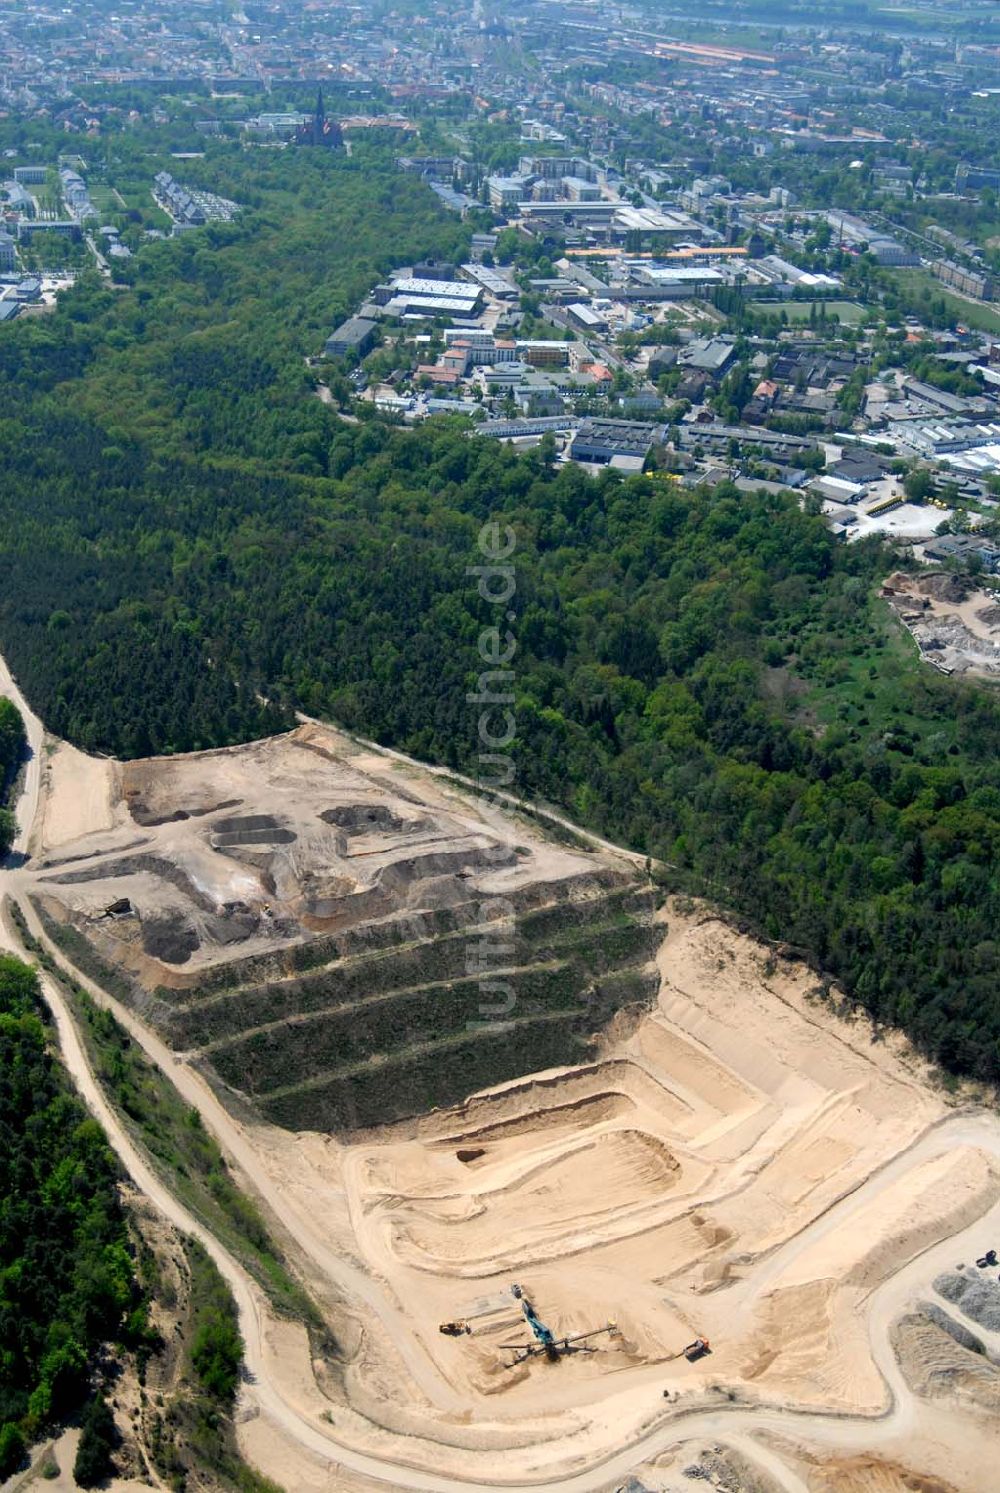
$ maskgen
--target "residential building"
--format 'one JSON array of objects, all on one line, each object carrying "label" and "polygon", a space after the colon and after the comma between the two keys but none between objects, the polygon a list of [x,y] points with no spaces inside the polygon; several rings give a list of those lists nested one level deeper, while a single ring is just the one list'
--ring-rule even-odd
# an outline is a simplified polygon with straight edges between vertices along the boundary
[{"label": "residential building", "polygon": [[496,211],[503,212],[514,210],[526,195],[532,184],[532,178],[520,176],[503,176],[495,175],[487,179],[490,206]]},{"label": "residential building", "polygon": [[26,220],[22,218],[17,225],[17,233],[18,239],[27,241],[39,233],[50,233],[79,240],[81,234],[80,224],[74,219],[46,220]]},{"label": "residential building", "polygon": [[457,268],[455,264],[431,259],[417,264],[413,266],[412,275],[412,280],[425,280],[440,283],[446,282],[453,284],[457,283]]},{"label": "residential building", "polygon": [[517,355],[530,365],[537,368],[567,366],[570,344],[564,341],[537,339],[516,341]]},{"label": "residential building", "polygon": [[309,116],[296,111],[262,113],[254,119],[248,120],[246,128],[251,132],[266,136],[277,136],[289,138],[308,122]]},{"label": "residential building", "polygon": [[33,198],[23,185],[13,180],[9,180],[0,184],[0,191],[6,199],[6,208],[15,213],[22,219],[35,217],[35,202]]},{"label": "residential building", "polygon": [[956,167],[955,178],[955,190],[960,193],[985,187],[995,190],[1000,189],[1000,169],[993,167],[979,167],[970,165],[966,163],[961,163]]},{"label": "residential building", "polygon": [[599,201],[601,197],[600,188],[595,184],[577,176],[566,176],[561,179],[561,184],[566,200],[573,202],[588,202]]},{"label": "residential building", "polygon": [[993,275],[986,271],[968,269],[952,261],[938,260],[932,266],[933,273],[943,283],[965,294],[983,300],[993,300],[995,296],[995,281]]},{"label": "residential building", "polygon": [[527,371],[527,366],[522,362],[516,360],[494,365],[479,366],[473,380],[486,392],[491,393],[519,387]]},{"label": "residential building", "polygon": [[449,181],[458,175],[465,165],[458,156],[425,156],[404,156],[397,158],[397,166],[405,172],[439,180]]}]

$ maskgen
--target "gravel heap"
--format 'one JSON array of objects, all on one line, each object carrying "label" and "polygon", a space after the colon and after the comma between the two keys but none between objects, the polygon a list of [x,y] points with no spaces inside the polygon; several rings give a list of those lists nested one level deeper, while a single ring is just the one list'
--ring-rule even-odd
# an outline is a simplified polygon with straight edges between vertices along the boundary
[{"label": "gravel heap", "polygon": [[933,1283],[935,1291],[946,1300],[959,1306],[962,1312],[983,1327],[991,1331],[1000,1332],[1000,1283],[992,1272],[978,1271],[971,1273],[946,1273],[936,1278]]}]

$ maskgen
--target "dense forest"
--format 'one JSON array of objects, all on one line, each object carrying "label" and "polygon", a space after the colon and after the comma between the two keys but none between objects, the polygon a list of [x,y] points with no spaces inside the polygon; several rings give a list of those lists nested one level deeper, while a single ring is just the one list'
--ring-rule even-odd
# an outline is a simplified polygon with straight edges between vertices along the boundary
[{"label": "dense forest", "polygon": [[26,735],[23,721],[16,707],[8,698],[0,696],[0,859],[7,854],[16,833],[16,822],[13,812],[7,807],[11,794],[11,790],[26,749]]},{"label": "dense forest", "polygon": [[130,264],[126,290],[81,281],[56,315],[0,331],[0,545],[7,583],[0,599],[0,644],[47,725],[87,748],[141,755],[234,741],[289,723],[297,706],[431,759],[476,769],[478,711],[466,700],[482,667],[476,641],[496,610],[476,594],[477,533],[488,517],[515,529],[515,787],[563,805],[581,821],[670,863],[679,879],[811,952],[879,1021],[902,1024],[925,1052],[957,1071],[1000,1080],[1000,706],[992,693],[924,673],[873,595],[892,560],[875,545],[837,548],[822,522],[782,495],[683,490],[669,480],[556,467],[545,449],[521,458],[448,418],[411,433],[371,419],[348,425],[313,395],[303,357],[389,263],[460,251],[462,229],[372,147],[344,160],[287,152],[268,157],[215,147],[193,167],[205,184],[249,205],[239,222],[144,248]]},{"label": "dense forest", "polygon": [[35,973],[15,959],[0,957],[0,1237],[0,1479],[20,1464],[26,1443],[79,1407],[89,1393],[95,1355],[105,1341],[134,1341],[145,1329],[144,1303],[137,1292],[126,1224],[118,1199],[118,1168],[101,1130],[76,1097],[51,1050]]}]

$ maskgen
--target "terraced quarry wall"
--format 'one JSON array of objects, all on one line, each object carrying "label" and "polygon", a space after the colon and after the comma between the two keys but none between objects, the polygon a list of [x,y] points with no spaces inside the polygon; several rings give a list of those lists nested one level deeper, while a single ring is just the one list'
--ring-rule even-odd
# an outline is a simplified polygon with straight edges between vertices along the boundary
[{"label": "terraced quarry wall", "polygon": [[139,1011],[176,1048],[190,1054],[226,1096],[248,1100],[267,1119],[288,1128],[367,1128],[463,1100],[471,1091],[545,1068],[587,1061],[609,1019],[625,1005],[651,1002],[659,985],[654,960],[664,930],[652,927],[656,896],[631,861],[601,852],[583,852],[546,839],[527,821],[483,811],[468,796],[363,756],[338,737],[309,728],[268,744],[122,768],[115,831],[87,838],[39,864],[32,898],[50,933],[76,963]]},{"label": "terraced quarry wall", "polygon": [[[115,984],[175,1048],[188,1052],[226,1087],[255,1101],[266,1118],[290,1128],[337,1128],[375,1125],[463,1099],[472,1090],[546,1067],[585,1061],[606,1022],[624,1005],[651,1001],[658,985],[652,960],[663,929],[652,928],[653,895],[647,888],[607,886],[597,879],[584,900],[553,905],[524,914],[510,935],[514,953],[489,968],[489,981],[502,981],[514,994],[508,1015],[484,1015],[480,973],[467,971],[486,926],[474,922],[475,906],[466,926],[373,950],[333,957],[311,972],[242,984],[238,967],[223,992],[199,987],[179,992],[161,986],[151,995],[118,970]],[[47,929],[72,957],[79,959],[81,946],[49,912]],[[91,971],[99,977],[108,972],[106,947],[92,941]]]}]

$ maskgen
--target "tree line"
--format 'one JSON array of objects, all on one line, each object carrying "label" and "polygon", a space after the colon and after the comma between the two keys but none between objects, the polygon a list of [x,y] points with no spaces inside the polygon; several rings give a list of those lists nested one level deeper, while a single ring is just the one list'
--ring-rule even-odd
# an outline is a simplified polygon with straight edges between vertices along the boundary
[{"label": "tree line", "polygon": [[10,792],[27,748],[27,741],[23,720],[13,702],[6,697],[0,696],[0,860],[8,853],[17,831],[15,816],[9,807]]}]

